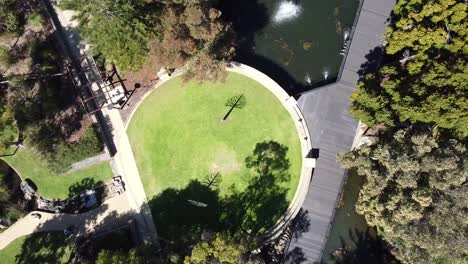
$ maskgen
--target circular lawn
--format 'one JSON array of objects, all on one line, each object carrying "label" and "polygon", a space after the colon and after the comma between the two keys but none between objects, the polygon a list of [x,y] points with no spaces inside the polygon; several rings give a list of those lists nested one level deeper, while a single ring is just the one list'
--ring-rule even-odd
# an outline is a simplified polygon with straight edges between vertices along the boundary
[{"label": "circular lawn", "polygon": [[[230,208],[237,207],[239,219],[245,219],[244,211],[254,212],[250,219],[263,230],[283,213],[293,198],[300,178],[302,162],[300,140],[291,116],[278,99],[266,88],[254,80],[236,73],[229,73],[225,82],[184,82],[182,77],[175,77],[152,91],[143,101],[132,116],[127,130],[148,200],[154,199],[166,192],[172,192],[168,197],[161,199],[168,204],[166,210],[175,210],[174,219],[166,222],[183,221],[187,206],[200,207],[207,206],[206,198],[193,198],[194,182],[216,190],[217,195],[224,205],[229,204]],[[230,98],[231,103],[236,101],[241,94],[245,103],[242,108],[233,108],[225,120],[223,120],[231,109],[227,104]],[[181,197],[179,210],[174,199],[177,194]],[[261,203],[262,208],[245,203]],[[268,223],[258,223],[259,219],[268,219]],[[220,211],[234,211],[234,209],[225,209]],[[221,215],[219,210],[213,214]],[[194,219],[193,214],[186,217]],[[280,205],[282,199],[286,205]],[[222,203],[216,200],[217,205]],[[159,209],[163,207],[158,203]]]}]

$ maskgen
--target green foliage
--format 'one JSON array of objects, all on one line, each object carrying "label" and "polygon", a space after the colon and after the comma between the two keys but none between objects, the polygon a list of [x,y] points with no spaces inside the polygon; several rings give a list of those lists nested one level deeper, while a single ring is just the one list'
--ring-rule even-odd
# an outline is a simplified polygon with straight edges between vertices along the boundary
[{"label": "green foliage", "polygon": [[210,1],[199,0],[193,1],[169,1],[155,0],[151,1],[123,0],[98,0],[86,1],[65,0],[61,3],[63,8],[78,11],[77,19],[80,31],[89,42],[97,53],[101,53],[109,63],[114,63],[121,69],[125,71],[135,71],[140,69],[150,55],[157,64],[171,69],[186,66],[189,73],[183,76],[188,79],[193,78],[200,80],[220,80],[226,77],[226,60],[230,60],[234,54],[231,42],[227,39],[232,39],[229,28],[220,18],[221,12],[213,8]]},{"label": "green foliage", "polygon": [[15,6],[17,1],[15,0],[0,0],[0,32],[16,32],[19,28],[19,20],[18,11]]},{"label": "green foliage", "polygon": [[98,154],[102,151],[103,145],[99,138],[97,133],[93,126],[87,128],[83,135],[77,143],[70,144],[70,143],[63,142],[56,146],[53,154],[51,154],[49,159],[51,168],[52,169],[57,172],[63,172],[69,169],[70,166],[74,163],[90,157],[94,156]]},{"label": "green foliage", "polygon": [[35,27],[39,27],[44,23],[44,19],[42,15],[38,12],[34,12],[30,14],[28,18],[28,22],[31,26]]},{"label": "green foliage", "polygon": [[164,262],[161,262],[156,254],[157,250],[156,251],[154,245],[145,245],[130,250],[129,252],[118,251],[104,250],[100,251],[100,252],[95,263],[98,264],[161,264]]},{"label": "green foliage", "polygon": [[359,213],[364,215],[369,225],[376,226],[379,234],[396,248],[396,256],[405,263],[432,263],[438,260],[444,260],[456,264],[466,263],[468,252],[466,248],[466,240],[468,236],[468,224],[466,215],[468,208],[468,169],[467,164],[468,158],[467,147],[465,143],[438,135],[433,130],[410,128],[382,135],[377,143],[369,146],[363,146],[351,152],[338,155],[338,161],[346,168],[356,168],[358,173],[366,178],[366,182],[361,190],[356,208]]},{"label": "green foliage", "polygon": [[371,127],[381,123],[388,127],[392,127],[408,121],[413,123],[420,122],[434,125],[452,131],[457,136],[462,138],[468,136],[468,69],[468,45],[466,41],[468,34],[467,4],[460,0],[445,0],[411,1],[406,0],[398,2],[395,8],[394,22],[387,31],[386,54],[393,57],[393,61],[383,65],[377,74],[368,75],[358,86],[358,90],[351,97],[352,102],[351,113]]},{"label": "green foliage", "polygon": [[4,46],[0,45],[0,71],[6,71],[11,64],[13,63],[13,57],[12,57],[8,48]]},{"label": "green foliage", "polygon": [[4,165],[2,161],[0,161],[0,176],[0,219],[5,220],[11,224],[15,222],[23,216],[24,212],[20,206],[12,199],[13,192],[8,187],[10,183],[7,182],[7,177],[9,173],[8,169],[5,170]]},{"label": "green foliage", "polygon": [[18,130],[16,126],[16,121],[14,118],[13,113],[9,106],[3,103],[5,100],[0,99],[0,155],[4,153],[8,148],[11,145],[17,140],[18,134]]},{"label": "green foliage", "polygon": [[61,7],[65,9],[69,9],[78,11],[78,15],[74,18],[79,22],[79,28],[80,32],[89,42],[96,53],[101,53],[109,63],[115,63],[122,71],[132,71],[140,69],[145,62],[148,50],[147,45],[151,32],[147,18],[142,15],[144,9],[142,5],[144,1],[132,0],[78,0],[65,0],[61,2]]},{"label": "green foliage", "polygon": [[200,242],[193,247],[190,258],[187,256],[184,261],[184,264],[197,264],[212,263],[235,264],[242,263],[242,257],[246,250],[241,244],[237,244],[227,237],[217,234],[215,238],[211,241],[207,242],[204,241]]}]

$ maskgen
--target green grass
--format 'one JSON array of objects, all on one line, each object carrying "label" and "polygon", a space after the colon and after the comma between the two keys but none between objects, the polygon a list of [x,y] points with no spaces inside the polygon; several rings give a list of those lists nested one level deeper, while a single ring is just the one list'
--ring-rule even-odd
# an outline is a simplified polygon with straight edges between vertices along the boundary
[{"label": "green grass", "polygon": [[69,191],[69,187],[74,184],[82,182],[84,179],[91,178],[96,182],[100,181],[104,182],[112,178],[112,171],[109,163],[107,162],[100,163],[87,168],[69,173],[61,174],[52,173],[49,167],[47,161],[42,158],[39,154],[35,153],[32,149],[22,148],[13,156],[3,158],[18,174],[23,179],[29,178],[37,185],[38,191],[43,197],[57,199],[63,199],[68,197]]},{"label": "green grass", "polygon": [[4,263],[68,263],[71,252],[70,244],[65,242],[65,237],[62,232],[41,232],[30,235],[21,237],[15,240],[1,251],[0,249],[0,262]]},{"label": "green grass", "polygon": [[[288,189],[287,198],[291,202],[297,187],[301,170],[301,148],[299,138],[291,116],[274,95],[259,83],[242,75],[230,73],[225,83],[197,82],[183,83],[180,77],[171,80],[155,90],[148,96],[134,114],[128,129],[128,133],[148,199],[168,188],[182,189],[193,179],[202,180],[208,173],[219,171],[222,175],[220,190],[221,195],[229,195],[229,187],[235,183],[237,190],[244,190],[247,185],[246,176],[252,173],[245,165],[245,158],[252,154],[256,144],[270,139],[288,147],[287,157],[291,165],[289,169],[290,178],[285,185]],[[220,122],[229,109],[225,104],[229,98],[243,93],[248,101],[244,109],[235,109],[226,121]]]}]

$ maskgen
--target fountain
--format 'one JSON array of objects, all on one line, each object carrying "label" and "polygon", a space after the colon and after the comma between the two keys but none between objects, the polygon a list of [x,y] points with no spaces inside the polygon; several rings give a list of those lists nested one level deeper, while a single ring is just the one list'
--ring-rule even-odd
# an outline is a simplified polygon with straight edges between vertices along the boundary
[{"label": "fountain", "polygon": [[300,14],[301,8],[300,6],[296,4],[291,1],[285,0],[286,1],[282,1],[279,5],[278,8],[273,17],[273,21],[277,23],[279,23],[290,20],[295,18]]},{"label": "fountain", "polygon": [[307,83],[310,85],[312,84],[312,82],[308,72],[307,71],[305,78],[304,79],[306,82]]},{"label": "fountain", "polygon": [[[324,82],[323,68],[327,69],[327,82],[337,77],[343,57],[351,43],[351,31],[359,0],[339,0],[335,1],[325,0],[314,1],[310,0],[220,0],[221,9],[227,20],[231,21],[243,40],[237,51],[238,55],[235,60],[258,69],[272,78],[292,94],[296,94]],[[336,32],[336,21],[340,22],[341,32]],[[336,8],[339,8],[339,12],[335,13]],[[348,43],[344,44],[345,39]]]},{"label": "fountain", "polygon": [[322,73],[324,80],[327,80],[329,75],[329,71],[326,69],[324,69],[324,71]]},{"label": "fountain", "polygon": [[344,31],[344,40],[347,41],[349,37],[350,32],[348,31],[350,30],[346,29]]}]

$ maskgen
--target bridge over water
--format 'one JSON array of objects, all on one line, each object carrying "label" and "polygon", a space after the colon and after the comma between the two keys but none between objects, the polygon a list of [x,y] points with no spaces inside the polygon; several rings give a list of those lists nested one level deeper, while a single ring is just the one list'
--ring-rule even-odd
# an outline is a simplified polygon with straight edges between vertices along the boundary
[{"label": "bridge over water", "polygon": [[308,232],[302,234],[300,238],[292,240],[287,251],[285,263],[320,263],[327,238],[333,219],[335,209],[339,200],[346,175],[345,171],[336,163],[336,154],[351,149],[357,127],[357,123],[350,115],[348,111],[350,104],[349,97],[354,90],[359,79],[363,73],[375,70],[379,63],[382,52],[385,30],[388,24],[388,20],[395,4],[395,0],[362,0],[351,35],[350,44],[340,69],[340,73],[335,83],[314,89],[301,95],[298,103],[308,124],[313,147],[319,149],[319,155],[307,196],[302,208],[307,211],[310,224]]}]

